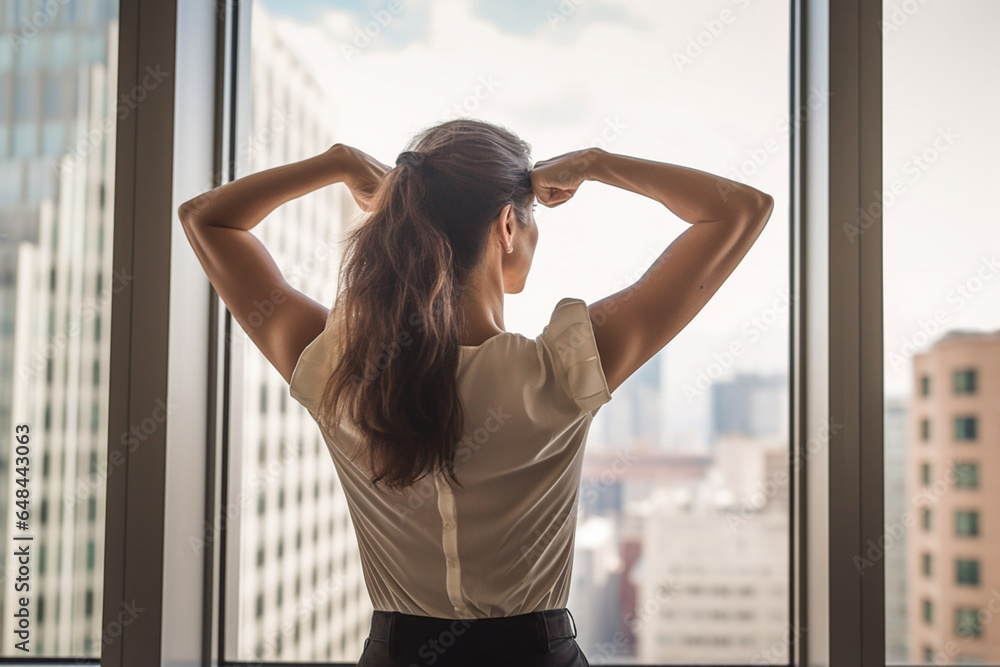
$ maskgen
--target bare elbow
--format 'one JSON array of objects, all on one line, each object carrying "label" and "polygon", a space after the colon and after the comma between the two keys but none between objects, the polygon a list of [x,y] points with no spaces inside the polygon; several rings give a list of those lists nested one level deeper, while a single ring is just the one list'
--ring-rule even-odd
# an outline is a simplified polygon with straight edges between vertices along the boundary
[{"label": "bare elbow", "polygon": [[747,217],[748,222],[756,227],[761,228],[767,223],[773,210],[774,200],[772,196],[761,191],[757,191],[757,195],[752,206],[749,209]]},{"label": "bare elbow", "polygon": [[193,220],[196,208],[194,204],[194,200],[188,200],[180,205],[177,210],[177,215],[182,224],[187,224]]}]

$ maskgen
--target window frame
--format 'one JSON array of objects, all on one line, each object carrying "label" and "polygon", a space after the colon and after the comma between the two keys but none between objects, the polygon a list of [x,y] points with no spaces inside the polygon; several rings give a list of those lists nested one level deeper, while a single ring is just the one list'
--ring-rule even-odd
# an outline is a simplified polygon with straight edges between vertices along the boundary
[{"label": "window frame", "polygon": [[[963,461],[955,462],[954,468],[956,476],[955,488],[964,489],[980,489],[979,478],[979,465],[978,461]],[[970,471],[968,475],[959,474],[959,470],[965,470]],[[973,483],[965,483],[970,481]]]},{"label": "window frame", "polygon": [[[981,575],[980,560],[977,558],[956,558],[955,563],[955,586],[978,587],[981,585]],[[963,572],[965,572],[967,580],[963,581]],[[975,576],[968,576],[970,572]],[[964,570],[962,565],[966,566]]]},{"label": "window frame", "polygon": [[[249,11],[238,1],[165,0],[159,4],[122,0],[119,24],[118,94],[127,95],[143,78],[146,67],[171,62],[173,71],[146,99],[116,125],[114,263],[127,272],[141,266],[142,277],[112,297],[108,465],[122,457],[121,474],[109,474],[103,622],[110,628],[124,604],[134,603],[146,610],[116,636],[103,638],[101,663],[105,667],[184,661],[193,664],[241,664],[223,660],[222,648],[232,629],[225,627],[225,586],[236,585],[225,554],[234,532],[223,520],[227,494],[225,469],[238,463],[239,450],[225,447],[239,438],[227,420],[228,404],[239,399],[238,378],[228,376],[232,323],[186,242],[174,212],[191,194],[230,180],[239,169],[230,159],[246,113],[248,68]],[[884,534],[882,238],[878,196],[882,188],[882,4],[873,0],[819,1],[790,0],[791,9],[790,182],[790,278],[793,309],[790,325],[790,454],[793,458],[790,518],[790,622],[809,633],[788,632],[793,665],[885,664],[884,564],[880,558],[860,572],[854,561]],[[116,436],[148,415],[164,397],[184,405],[140,448],[130,452]],[[828,102],[816,109],[806,105],[816,87],[831,92]],[[860,222],[867,211],[864,233],[850,239],[843,226]],[[188,547],[192,534],[204,537],[201,553]]]},{"label": "window frame", "polygon": [[[954,519],[954,537],[975,539],[981,536],[980,530],[979,511],[975,509],[970,509],[956,508],[953,515]],[[968,531],[963,533],[963,526],[967,527]]]},{"label": "window frame", "polygon": [[956,368],[953,372],[953,394],[962,396],[967,395],[976,395],[978,392],[978,375],[976,367],[962,367]]},{"label": "window frame", "polygon": [[970,442],[976,442],[978,439],[978,415],[964,414],[956,414],[953,419],[953,432],[952,436],[955,442],[959,442],[963,443]]}]

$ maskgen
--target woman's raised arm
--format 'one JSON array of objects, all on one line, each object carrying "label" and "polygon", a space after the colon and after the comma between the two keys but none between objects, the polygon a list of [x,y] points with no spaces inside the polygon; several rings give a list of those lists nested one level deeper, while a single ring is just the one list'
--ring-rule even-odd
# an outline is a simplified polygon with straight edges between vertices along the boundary
[{"label": "woman's raised arm", "polygon": [[264,245],[249,231],[280,205],[324,186],[344,181],[362,209],[382,174],[388,169],[362,152],[337,143],[323,153],[303,160],[261,171],[220,186],[189,200],[179,207],[178,214],[188,238],[211,282],[236,320],[277,371],[288,381],[302,350],[324,330],[328,309],[289,285]]},{"label": "woman's raised arm", "polygon": [[773,210],[773,197],[745,184],[691,168],[627,156],[591,148],[546,163],[536,180],[540,203],[550,199],[556,206],[569,199],[583,180],[598,181],[635,192],[658,201],[691,226],[674,240],[635,283],[588,306],[609,391],[613,391],[652,357],[692,320],[737,266],[761,232]]}]

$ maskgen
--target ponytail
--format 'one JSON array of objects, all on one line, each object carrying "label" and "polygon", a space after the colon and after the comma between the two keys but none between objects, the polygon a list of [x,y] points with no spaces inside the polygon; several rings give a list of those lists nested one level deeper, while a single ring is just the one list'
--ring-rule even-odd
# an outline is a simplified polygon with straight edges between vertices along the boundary
[{"label": "ponytail", "polygon": [[322,396],[318,419],[325,429],[335,430],[346,414],[367,451],[372,483],[398,490],[439,469],[461,487],[454,470],[454,455],[464,431],[464,416],[457,383],[462,297],[465,281],[480,260],[492,225],[507,204],[513,204],[520,225],[527,221],[532,194],[530,178],[530,146],[505,129],[483,121],[462,118],[432,126],[416,136],[375,190],[368,215],[345,236],[345,258],[339,273],[339,292],[331,315],[337,317],[333,334],[341,351]]}]

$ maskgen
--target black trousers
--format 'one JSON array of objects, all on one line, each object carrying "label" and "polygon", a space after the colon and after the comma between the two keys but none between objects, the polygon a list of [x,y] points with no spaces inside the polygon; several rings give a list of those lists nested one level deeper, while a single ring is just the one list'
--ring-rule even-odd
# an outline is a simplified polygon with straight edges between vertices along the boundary
[{"label": "black trousers", "polygon": [[576,628],[568,609],[562,608],[506,617],[471,619],[449,619],[406,614],[381,610],[374,610],[369,636],[357,667],[589,667],[589,663],[576,641]]}]

